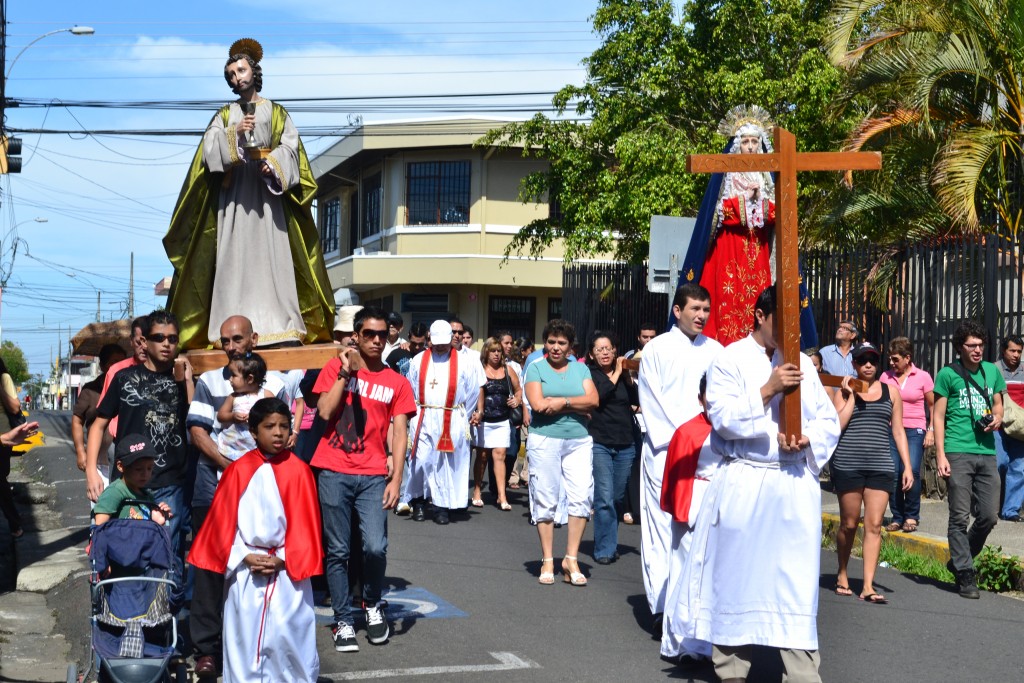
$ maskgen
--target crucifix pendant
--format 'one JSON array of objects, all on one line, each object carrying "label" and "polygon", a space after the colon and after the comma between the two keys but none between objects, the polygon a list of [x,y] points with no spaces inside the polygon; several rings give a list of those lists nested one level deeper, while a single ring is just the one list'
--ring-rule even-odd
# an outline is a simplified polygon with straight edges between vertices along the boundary
[{"label": "crucifix pendant", "polygon": [[431,389],[432,389],[436,388],[437,384],[437,383],[436,379],[432,379],[430,383],[430,385]]}]

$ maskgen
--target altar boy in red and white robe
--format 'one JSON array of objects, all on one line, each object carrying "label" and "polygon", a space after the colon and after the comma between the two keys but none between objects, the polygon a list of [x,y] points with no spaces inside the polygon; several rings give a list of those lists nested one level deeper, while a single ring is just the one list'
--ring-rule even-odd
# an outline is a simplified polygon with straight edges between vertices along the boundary
[{"label": "altar boy in red and white robe", "polygon": [[258,400],[249,413],[249,425],[258,446],[237,460],[224,471],[205,522],[187,558],[194,567],[225,574],[224,635],[223,639],[224,683],[279,680],[315,683],[319,673],[319,660],[316,648],[315,617],[310,577],[322,573],[320,518],[315,482],[310,468],[284,447],[291,435],[291,415],[287,405],[275,397]]}]

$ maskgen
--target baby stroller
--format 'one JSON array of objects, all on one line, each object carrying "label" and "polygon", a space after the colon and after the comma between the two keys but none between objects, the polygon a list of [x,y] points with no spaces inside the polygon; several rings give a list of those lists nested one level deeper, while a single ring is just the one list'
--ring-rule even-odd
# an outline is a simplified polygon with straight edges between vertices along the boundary
[{"label": "baby stroller", "polygon": [[[93,573],[90,577],[92,603],[91,614],[91,645],[94,656],[89,668],[79,680],[73,664],[68,669],[68,683],[85,682],[95,663],[99,683],[187,683],[190,679],[185,659],[177,653],[178,634],[175,616],[183,604],[183,587],[176,581],[172,547],[166,529],[148,519],[120,519],[114,518],[94,529],[89,550]],[[126,500],[124,505],[134,505],[148,512],[149,504],[144,501]]]}]

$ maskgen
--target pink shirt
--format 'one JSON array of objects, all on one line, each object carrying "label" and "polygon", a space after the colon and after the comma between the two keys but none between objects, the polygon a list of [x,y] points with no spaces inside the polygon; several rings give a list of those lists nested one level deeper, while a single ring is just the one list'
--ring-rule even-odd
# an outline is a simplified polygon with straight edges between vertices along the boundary
[{"label": "pink shirt", "polygon": [[924,395],[934,390],[934,382],[929,373],[911,364],[908,375],[901,386],[893,370],[888,370],[883,373],[881,381],[899,389],[903,404],[903,425],[905,429],[925,429],[927,425],[927,404]]}]

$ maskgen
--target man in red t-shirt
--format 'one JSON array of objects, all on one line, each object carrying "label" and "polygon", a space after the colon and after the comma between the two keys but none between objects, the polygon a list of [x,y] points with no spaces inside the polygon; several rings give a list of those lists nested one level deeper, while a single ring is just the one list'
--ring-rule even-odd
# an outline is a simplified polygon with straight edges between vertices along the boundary
[{"label": "man in red t-shirt", "polygon": [[[322,369],[312,392],[319,396],[317,410],[327,426],[310,463],[312,467],[320,469],[318,485],[326,545],[326,574],[334,612],[333,638],[337,652],[358,651],[350,610],[348,563],[351,551],[352,513],[356,510],[362,539],[363,607],[366,616],[368,641],[375,644],[387,643],[390,632],[380,604],[386,565],[387,535],[387,511],[398,503],[407,439],[408,419],[417,412],[411,387],[405,378],[384,365],[381,356],[388,333],[385,311],[368,306],[355,317],[354,327],[358,350],[344,349]],[[390,452],[400,454],[392,459],[387,450],[388,426],[394,423]]]}]

